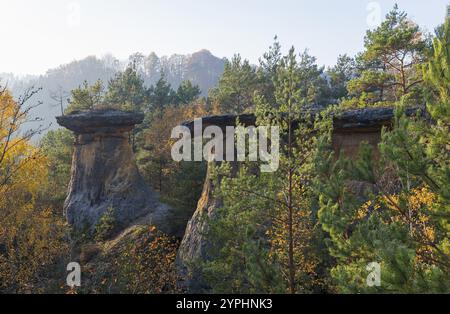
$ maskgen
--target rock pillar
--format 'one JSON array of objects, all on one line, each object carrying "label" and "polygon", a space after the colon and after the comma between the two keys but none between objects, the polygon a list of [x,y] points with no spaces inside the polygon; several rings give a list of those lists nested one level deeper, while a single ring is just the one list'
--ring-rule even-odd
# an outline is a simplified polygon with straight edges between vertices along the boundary
[{"label": "rock pillar", "polygon": [[135,125],[141,123],[144,117],[142,113],[127,112],[115,110],[98,110],[88,112],[74,113],[69,115],[57,117],[57,122],[75,133],[75,147],[72,160],[71,177],[67,196],[64,206],[64,213],[69,223],[76,230],[93,232],[101,217],[109,208],[113,209],[114,216],[117,229],[121,230],[139,218],[148,219],[148,223],[153,224],[161,230],[170,233],[166,219],[168,210],[167,206],[159,202],[155,193],[144,182],[138,171],[130,144],[130,134]]}]

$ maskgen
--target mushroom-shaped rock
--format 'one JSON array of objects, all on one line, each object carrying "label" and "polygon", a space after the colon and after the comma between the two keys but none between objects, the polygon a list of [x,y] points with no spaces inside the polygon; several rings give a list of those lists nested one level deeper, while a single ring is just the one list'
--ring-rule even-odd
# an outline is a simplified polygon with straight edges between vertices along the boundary
[{"label": "mushroom-shaped rock", "polygon": [[148,219],[148,223],[154,225],[164,232],[171,233],[167,220],[168,206],[160,203],[154,191],[146,185],[138,171],[130,144],[130,133],[134,126],[142,122],[144,117],[142,113],[127,112],[116,110],[96,110],[87,112],[78,112],[56,118],[58,123],[74,132],[75,136],[74,150],[68,194],[64,206],[64,212],[69,223],[76,230],[87,230],[92,234],[101,217],[108,209],[112,208],[114,216],[116,230],[122,229],[138,219]]},{"label": "mushroom-shaped rock", "polygon": [[[198,261],[203,261],[211,258],[211,244],[208,238],[208,222],[216,218],[215,211],[223,202],[216,197],[214,191],[217,187],[208,175],[205,181],[203,191],[196,210],[187,225],[186,230],[178,251],[177,262],[180,271],[184,278],[183,286],[189,293],[200,293],[209,289],[198,267]],[[357,154],[361,142],[365,141],[372,145],[375,151],[380,140],[382,127],[391,125],[394,114],[394,108],[366,108],[342,112],[333,116],[333,146],[337,154],[342,150],[347,157],[354,158]],[[256,116],[252,114],[244,114],[242,115],[229,115],[211,116],[202,118],[202,127],[217,126],[223,129],[227,126],[235,126],[238,120],[244,126],[256,125]],[[293,121],[294,128],[311,114],[315,115],[320,112],[320,108],[314,108],[300,113],[298,118]],[[406,115],[412,116],[416,114],[421,107],[406,109]],[[194,128],[194,121],[188,121],[183,124],[193,132]],[[237,174],[238,162],[232,162],[232,175]],[[208,163],[208,174],[217,163]],[[357,187],[355,181],[353,187]],[[220,181],[215,182],[220,185]]]}]

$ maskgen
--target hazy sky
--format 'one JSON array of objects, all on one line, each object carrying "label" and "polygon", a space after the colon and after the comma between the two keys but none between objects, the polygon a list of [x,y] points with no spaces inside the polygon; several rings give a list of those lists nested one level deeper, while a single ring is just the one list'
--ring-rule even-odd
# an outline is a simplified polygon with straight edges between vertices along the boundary
[{"label": "hazy sky", "polygon": [[[206,48],[218,57],[230,57],[237,51],[254,64],[271,43],[273,36],[277,34],[285,50],[293,44],[299,51],[309,47],[311,53],[317,57],[320,64],[331,65],[340,53],[354,54],[362,49],[365,31],[377,23],[392,7],[395,1],[333,0],[165,0],[80,0],[76,1],[62,0],[0,0],[1,15],[0,20],[0,72],[40,74],[53,67],[94,54],[100,56],[109,53],[124,59],[134,52],[148,53],[154,50],[158,55],[183,54],[190,53]],[[444,20],[446,6],[450,0],[396,0],[400,7],[408,12],[409,16],[427,30],[431,31]]]}]

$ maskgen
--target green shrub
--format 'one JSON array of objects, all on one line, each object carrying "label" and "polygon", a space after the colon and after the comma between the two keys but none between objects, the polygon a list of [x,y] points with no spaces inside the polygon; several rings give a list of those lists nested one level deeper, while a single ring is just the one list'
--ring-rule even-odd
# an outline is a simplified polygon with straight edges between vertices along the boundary
[{"label": "green shrub", "polygon": [[94,237],[96,241],[103,241],[107,239],[112,236],[116,228],[116,221],[115,212],[113,208],[109,207],[102,215],[98,223],[95,228],[95,233]]}]

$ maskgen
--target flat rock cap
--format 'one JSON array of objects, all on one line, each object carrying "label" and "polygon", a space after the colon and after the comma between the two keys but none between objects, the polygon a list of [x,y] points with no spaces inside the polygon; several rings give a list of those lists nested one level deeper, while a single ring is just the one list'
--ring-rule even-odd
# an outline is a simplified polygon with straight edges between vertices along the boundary
[{"label": "flat rock cap", "polygon": [[145,114],[138,112],[132,112],[108,109],[106,110],[96,110],[81,112],[74,112],[70,114],[56,117],[58,124],[76,133],[108,132],[120,130],[128,130],[133,129],[134,125],[142,123]]},{"label": "flat rock cap", "polygon": [[[333,123],[335,131],[363,129],[379,129],[384,125],[389,125],[394,117],[394,108],[390,107],[374,107],[372,108],[367,108],[347,110],[333,115]],[[231,126],[235,126],[238,119],[244,126],[256,125],[256,116],[253,114],[243,114],[239,115],[227,114],[225,115],[219,115],[203,117],[202,120],[202,127],[204,128],[208,126],[215,125],[220,127]],[[320,112],[320,109],[314,108],[309,110],[305,110],[299,113],[299,118],[293,121],[294,124],[298,122],[310,114],[314,116]],[[424,106],[409,107],[405,111],[406,116],[412,116],[418,113],[424,114],[425,110]],[[194,126],[194,119],[183,123],[182,125],[188,127],[192,133]]]}]

